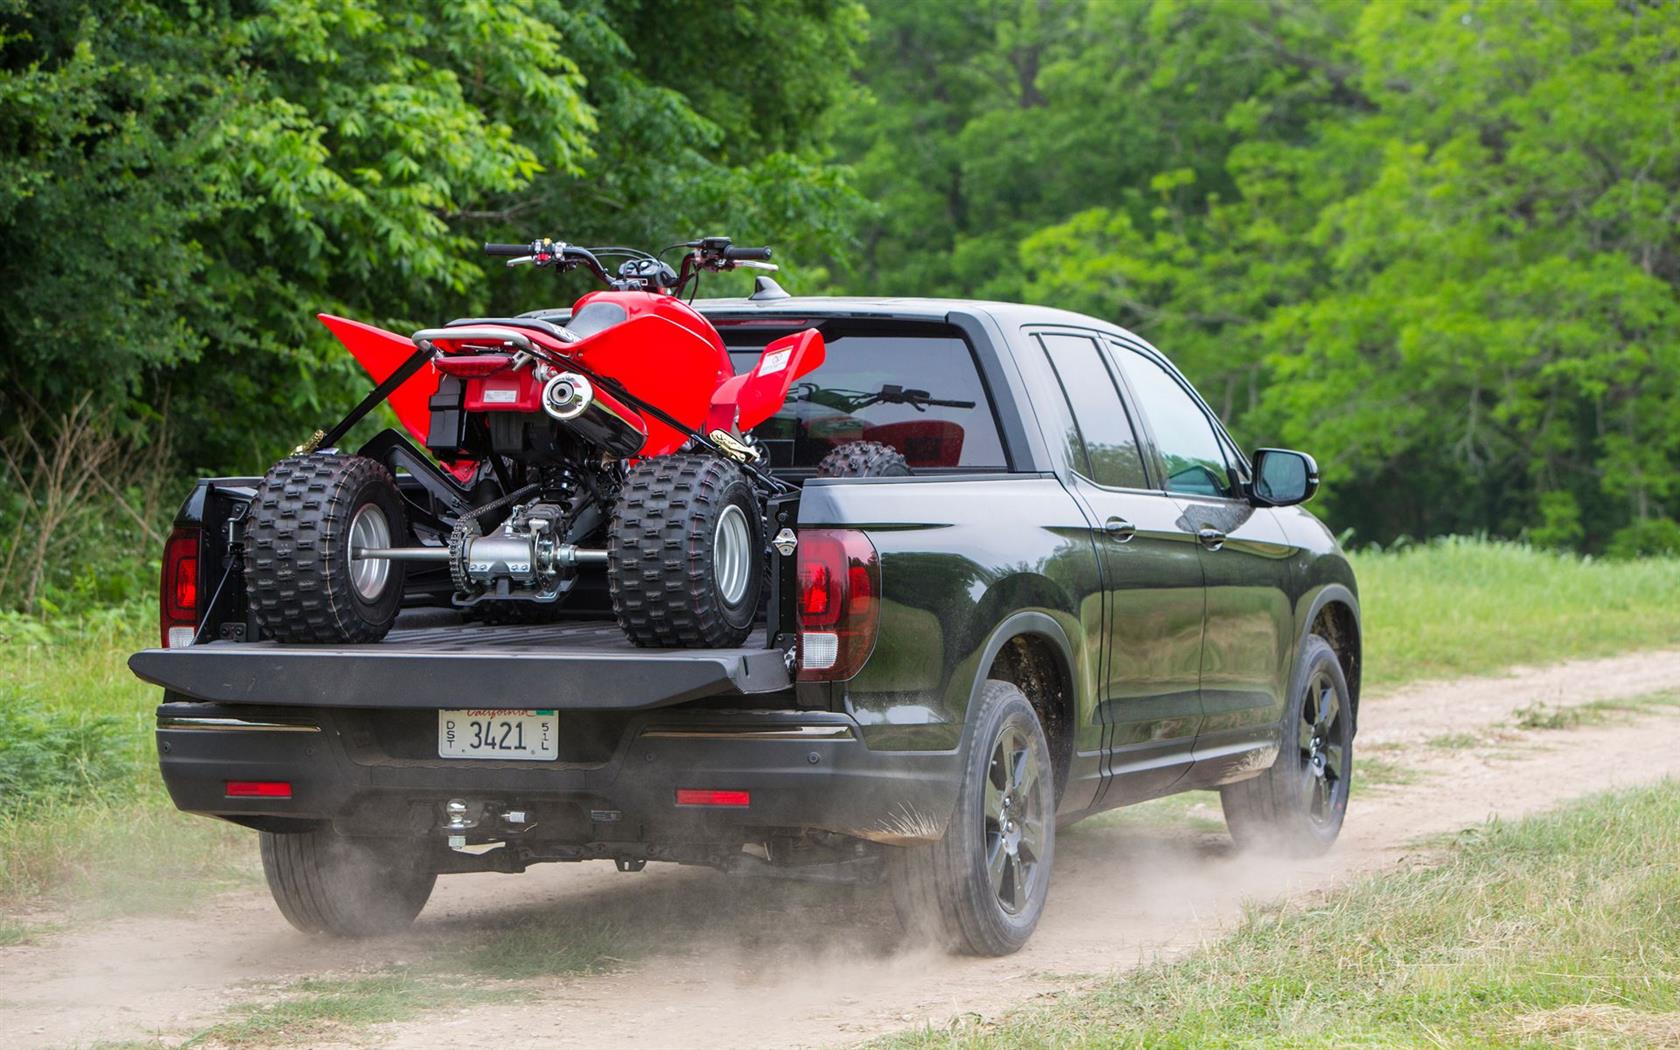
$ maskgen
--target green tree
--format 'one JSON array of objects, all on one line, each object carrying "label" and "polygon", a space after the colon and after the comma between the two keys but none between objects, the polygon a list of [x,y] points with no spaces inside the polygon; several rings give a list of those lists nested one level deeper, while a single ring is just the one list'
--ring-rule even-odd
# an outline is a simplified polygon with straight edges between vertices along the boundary
[{"label": "green tree", "polygon": [[853,288],[1023,297],[1112,318],[1151,339],[1173,356],[1245,438],[1296,443],[1320,456],[1329,483],[1318,510],[1367,539],[1481,530],[1600,550],[1621,530],[1680,514],[1680,347],[1672,335],[1676,314],[1680,7],[1632,3],[1255,3],[1212,0],[1063,4],[1000,1],[981,5],[878,5],[871,51],[894,57],[865,71],[866,102],[852,132],[860,186],[884,208],[862,231],[866,253],[849,280]]},{"label": "green tree", "polygon": [[498,233],[555,234],[573,240],[671,240],[733,224],[736,235],[786,238],[812,255],[836,242],[853,196],[824,153],[825,111],[849,76],[863,20],[850,0],[809,0],[796,4],[563,4],[553,0],[328,0],[180,5],[81,0],[48,6],[0,0],[0,360],[0,381],[53,414],[89,390],[137,430],[169,399],[192,465],[256,467],[349,403],[364,379],[312,316],[333,311],[407,330],[498,301],[518,309],[552,302],[477,256],[476,241]]}]

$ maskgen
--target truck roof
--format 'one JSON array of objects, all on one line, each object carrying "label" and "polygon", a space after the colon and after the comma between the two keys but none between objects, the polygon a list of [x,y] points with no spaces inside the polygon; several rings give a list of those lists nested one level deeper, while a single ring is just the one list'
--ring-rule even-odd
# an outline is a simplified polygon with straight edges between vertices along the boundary
[{"label": "truck roof", "polygon": [[[951,313],[987,314],[1005,328],[1029,324],[1063,325],[1098,330],[1147,345],[1147,341],[1124,328],[1091,316],[1048,306],[970,299],[879,296],[792,296],[773,299],[754,299],[749,297],[698,299],[691,305],[708,318],[722,320],[756,317],[799,319],[812,317],[946,321]],[[547,318],[570,316],[569,308],[532,311],[527,316]]]}]

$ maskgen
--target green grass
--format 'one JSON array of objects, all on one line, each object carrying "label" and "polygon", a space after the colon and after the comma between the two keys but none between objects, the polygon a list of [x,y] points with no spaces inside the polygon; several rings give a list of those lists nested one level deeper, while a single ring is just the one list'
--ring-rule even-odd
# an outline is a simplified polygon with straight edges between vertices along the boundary
[{"label": "green grass", "polygon": [[157,775],[152,721],[159,691],[133,678],[125,664],[128,653],[156,642],[151,609],[136,606],[106,608],[84,618],[44,621],[0,615],[0,800],[0,914],[7,928],[28,929],[18,913],[41,908],[98,916],[189,905],[198,896],[254,879],[256,870],[250,835],[234,827],[181,814],[172,807]]},{"label": "green grass", "polygon": [[1224,833],[1225,827],[1219,793],[1211,790],[1197,790],[1178,793],[1108,811],[1082,820],[1059,832],[1058,836],[1075,836],[1104,828],[1124,825],[1151,828],[1183,828],[1202,833]]},{"label": "green grass", "polygon": [[578,922],[573,914],[521,914],[512,922],[499,923],[496,928],[444,951],[440,965],[484,977],[512,980],[596,973],[614,968],[648,947],[645,934],[638,927],[612,922]]},{"label": "green grass", "polygon": [[611,922],[579,923],[572,917],[524,913],[468,933],[452,935],[447,945],[431,945],[422,964],[396,966],[371,973],[312,977],[263,991],[260,998],[231,1007],[226,1018],[188,1037],[180,1046],[285,1046],[352,1041],[358,1028],[408,1019],[427,1012],[481,1004],[486,1001],[509,1002],[537,994],[535,987],[520,981],[600,973],[621,964],[636,944]]},{"label": "green grass", "polygon": [[1495,822],[1462,834],[1441,866],[1369,877],[1330,897],[1298,906],[1252,908],[1236,934],[1177,962],[1164,963],[990,1024],[965,1022],[948,1031],[923,1031],[884,1041],[882,1047],[1080,1047],[1231,1048],[1669,1046],[1680,1044],[1680,925],[1672,918],[1680,887],[1680,784],[1669,782],[1653,787],[1593,797],[1518,823]]},{"label": "green grass", "polygon": [[1649,713],[1654,710],[1680,705],[1680,693],[1659,693],[1637,697],[1599,700],[1577,705],[1560,706],[1538,701],[1518,709],[1512,714],[1516,728],[1531,730],[1564,730],[1604,724],[1636,715]]},{"label": "green grass", "polygon": [[1680,558],[1606,562],[1541,551],[1516,544],[1457,538],[1385,553],[1356,553],[1351,559],[1358,577],[1363,616],[1366,685],[1384,687],[1419,679],[1490,673],[1512,665],[1552,663],[1566,658],[1610,655],[1636,649],[1680,645]]},{"label": "green grass", "polygon": [[1431,737],[1425,741],[1425,746],[1431,749],[1453,751],[1471,749],[1482,745],[1487,742],[1485,737],[1476,733],[1464,732],[1456,732]]},{"label": "green grass", "polygon": [[1378,756],[1358,754],[1356,748],[1351,793],[1356,798],[1369,788],[1405,785],[1417,782],[1418,775],[1415,771],[1394,760]]},{"label": "green grass", "polygon": [[307,978],[264,997],[264,1001],[235,1007],[232,1017],[192,1036],[180,1046],[285,1046],[310,1045],[344,1037],[353,1029],[407,1018],[422,1010],[455,1007],[481,1000],[484,992],[460,982],[450,982],[435,975],[402,968],[364,976]]}]

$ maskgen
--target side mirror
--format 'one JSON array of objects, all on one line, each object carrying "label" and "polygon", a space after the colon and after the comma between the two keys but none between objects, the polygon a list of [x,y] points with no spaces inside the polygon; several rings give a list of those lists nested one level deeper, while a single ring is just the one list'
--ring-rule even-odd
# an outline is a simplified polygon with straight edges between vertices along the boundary
[{"label": "side mirror", "polygon": [[1261,506],[1283,507],[1304,503],[1315,494],[1320,480],[1317,464],[1310,455],[1292,450],[1266,448],[1257,450],[1252,458],[1253,480],[1251,487],[1252,501]]}]

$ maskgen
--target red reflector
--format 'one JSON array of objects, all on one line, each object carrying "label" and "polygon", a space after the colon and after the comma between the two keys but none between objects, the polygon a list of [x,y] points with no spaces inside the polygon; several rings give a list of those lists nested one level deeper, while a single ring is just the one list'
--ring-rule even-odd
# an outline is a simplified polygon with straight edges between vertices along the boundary
[{"label": "red reflector", "polygon": [[250,797],[288,799],[293,796],[290,782],[243,781],[231,781],[226,781],[226,796],[231,797]]},{"label": "red reflector", "polygon": [[482,377],[490,375],[507,368],[512,364],[512,358],[506,355],[487,354],[479,355],[438,358],[433,362],[438,371],[452,375],[470,377]]},{"label": "red reflector", "polygon": [[676,789],[676,805],[684,806],[746,807],[750,805],[750,792],[742,790]]}]

